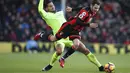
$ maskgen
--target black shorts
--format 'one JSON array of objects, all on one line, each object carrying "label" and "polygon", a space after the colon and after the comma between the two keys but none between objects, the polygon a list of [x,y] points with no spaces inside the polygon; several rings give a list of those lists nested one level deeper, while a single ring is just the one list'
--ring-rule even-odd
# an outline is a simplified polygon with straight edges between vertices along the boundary
[{"label": "black shorts", "polygon": [[78,31],[74,30],[71,24],[70,24],[66,22],[67,23],[64,23],[56,34],[56,38],[58,39],[65,38],[69,37],[70,40],[72,40],[76,38],[81,39],[81,37]]}]

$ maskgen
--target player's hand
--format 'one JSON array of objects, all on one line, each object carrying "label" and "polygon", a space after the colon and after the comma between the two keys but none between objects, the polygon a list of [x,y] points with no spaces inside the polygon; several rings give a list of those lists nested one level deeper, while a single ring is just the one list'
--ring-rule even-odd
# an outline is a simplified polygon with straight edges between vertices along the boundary
[{"label": "player's hand", "polygon": [[68,6],[66,8],[66,12],[72,12],[72,8]]},{"label": "player's hand", "polygon": [[96,23],[90,23],[90,27],[93,28],[97,28],[98,26],[98,24]]}]

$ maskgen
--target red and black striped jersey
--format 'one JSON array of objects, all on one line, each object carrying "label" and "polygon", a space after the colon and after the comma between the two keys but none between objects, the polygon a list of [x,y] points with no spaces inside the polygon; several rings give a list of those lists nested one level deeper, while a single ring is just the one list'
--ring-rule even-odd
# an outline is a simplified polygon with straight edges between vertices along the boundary
[{"label": "red and black striped jersey", "polygon": [[67,22],[70,24],[71,24],[74,30],[78,30],[79,32],[84,29],[85,26],[88,26],[89,23],[95,15],[97,13],[93,13],[90,8],[91,7],[84,7],[86,8],[82,8],[74,18]]}]

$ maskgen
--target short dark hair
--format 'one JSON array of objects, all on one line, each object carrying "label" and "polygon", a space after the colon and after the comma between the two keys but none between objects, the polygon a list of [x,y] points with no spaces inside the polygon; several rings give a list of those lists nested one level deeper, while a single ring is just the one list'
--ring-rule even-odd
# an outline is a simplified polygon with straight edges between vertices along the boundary
[{"label": "short dark hair", "polygon": [[48,4],[49,3],[53,1],[50,0],[44,0],[44,8],[46,8]]},{"label": "short dark hair", "polygon": [[94,0],[92,1],[92,5],[98,4],[96,5],[101,5],[101,2],[98,0]]}]

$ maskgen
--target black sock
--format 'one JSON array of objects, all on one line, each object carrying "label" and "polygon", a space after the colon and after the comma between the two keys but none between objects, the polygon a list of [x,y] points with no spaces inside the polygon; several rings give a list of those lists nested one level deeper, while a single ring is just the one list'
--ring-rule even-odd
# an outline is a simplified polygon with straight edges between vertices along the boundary
[{"label": "black sock", "polygon": [[65,59],[67,58],[75,52],[74,48],[73,50],[72,48],[73,47],[69,48],[69,49],[62,58]]}]

